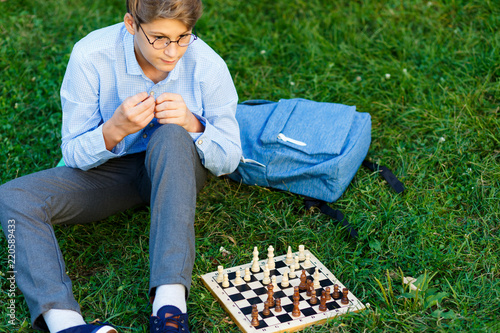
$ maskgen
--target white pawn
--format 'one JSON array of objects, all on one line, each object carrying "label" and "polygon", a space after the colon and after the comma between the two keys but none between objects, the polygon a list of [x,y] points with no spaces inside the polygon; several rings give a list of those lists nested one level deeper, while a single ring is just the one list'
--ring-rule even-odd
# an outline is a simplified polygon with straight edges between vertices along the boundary
[{"label": "white pawn", "polygon": [[264,277],[262,281],[263,286],[264,285],[267,285],[271,282],[270,277],[270,272],[266,264],[266,268],[264,270]]},{"label": "white pawn", "polygon": [[277,288],[276,276],[272,275],[274,276],[271,276],[271,283],[273,286],[273,287]]},{"label": "white pawn", "polygon": [[248,282],[252,279],[251,278],[250,268],[246,267],[248,268],[245,268],[245,274],[243,280],[244,278],[244,281]]},{"label": "white pawn", "polygon": [[258,249],[255,245],[253,252],[253,256],[255,257],[258,257],[259,253]]},{"label": "white pawn", "polygon": [[283,288],[285,288],[289,286],[288,269],[284,274],[282,279],[281,286]]},{"label": "white pawn", "polygon": [[299,256],[295,256],[295,266],[297,270],[298,268],[299,270],[300,266],[299,260],[300,262]]},{"label": "white pawn", "polygon": [[310,255],[311,254],[307,253],[305,255],[305,261],[303,262],[303,266],[306,268],[310,267],[311,265],[312,267],[312,264],[310,260]]},{"label": "white pawn", "polygon": [[223,266],[219,265],[218,268],[217,284],[218,283],[222,283],[223,281]]},{"label": "white pawn", "polygon": [[222,287],[226,288],[229,287],[229,283],[228,274],[224,274],[223,277]]},{"label": "white pawn", "polygon": [[290,267],[289,277],[291,278],[295,278],[296,277],[295,270],[295,264],[292,264]]},{"label": "white pawn", "polygon": [[290,247],[289,245],[288,250],[286,257],[285,263],[288,265],[292,264],[294,262],[293,257],[291,246]]},{"label": "white pawn", "polygon": [[243,279],[241,277],[241,272],[239,269],[235,272],[236,274],[236,276],[234,282],[235,284],[239,284],[243,283]]},{"label": "white pawn", "polygon": [[299,245],[299,259],[300,261],[304,261],[305,259],[305,249],[304,245]]}]

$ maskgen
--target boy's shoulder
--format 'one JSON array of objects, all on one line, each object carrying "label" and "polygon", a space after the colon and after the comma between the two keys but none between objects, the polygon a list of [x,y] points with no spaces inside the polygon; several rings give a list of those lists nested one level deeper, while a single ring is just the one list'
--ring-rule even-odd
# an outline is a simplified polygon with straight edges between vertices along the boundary
[{"label": "boy's shoulder", "polygon": [[123,22],[95,30],[91,32],[76,43],[73,49],[73,52],[78,51],[88,53],[99,51],[113,50],[116,49],[117,43],[122,43],[124,34],[126,30]]},{"label": "boy's shoulder", "polygon": [[196,63],[206,65],[225,66],[225,62],[219,54],[214,50],[205,42],[199,37],[194,43],[190,45],[188,50],[184,56],[190,60]]}]

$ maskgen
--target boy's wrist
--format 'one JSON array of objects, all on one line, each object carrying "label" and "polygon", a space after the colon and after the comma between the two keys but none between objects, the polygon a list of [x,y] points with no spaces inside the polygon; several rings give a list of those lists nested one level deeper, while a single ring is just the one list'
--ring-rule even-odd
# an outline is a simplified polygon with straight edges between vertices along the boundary
[{"label": "boy's wrist", "polygon": [[102,131],[104,140],[106,147],[107,150],[111,151],[117,144],[123,140],[126,135],[123,135],[121,130],[116,126],[112,123],[112,118],[103,124]]}]

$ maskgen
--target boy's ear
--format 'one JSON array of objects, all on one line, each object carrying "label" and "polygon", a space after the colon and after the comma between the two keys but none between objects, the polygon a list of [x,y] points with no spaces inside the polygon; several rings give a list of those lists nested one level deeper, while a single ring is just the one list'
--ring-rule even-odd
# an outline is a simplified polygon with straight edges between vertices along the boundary
[{"label": "boy's ear", "polygon": [[128,32],[133,35],[135,34],[136,30],[135,31],[136,24],[134,19],[130,13],[126,13],[124,17],[124,20],[125,26]]}]

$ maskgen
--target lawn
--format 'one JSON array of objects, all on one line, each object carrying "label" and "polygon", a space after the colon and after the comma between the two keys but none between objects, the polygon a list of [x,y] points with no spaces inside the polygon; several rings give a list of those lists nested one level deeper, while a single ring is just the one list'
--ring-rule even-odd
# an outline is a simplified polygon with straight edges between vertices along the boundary
[{"label": "lawn", "polygon": [[[199,280],[201,275],[216,270],[217,265],[234,266],[250,262],[254,245],[263,253],[272,244],[277,255],[284,254],[288,246],[305,245],[370,308],[306,330],[310,332],[500,332],[500,5],[497,0],[387,1],[277,0],[273,1],[204,0],[205,12],[197,26],[197,33],[227,61],[241,100],[299,98],[355,105],[359,111],[372,114],[372,144],[368,156],[391,168],[406,186],[406,192],[398,196],[377,174],[361,168],[347,190],[332,207],[342,210],[361,235],[357,240],[349,239],[337,224],[315,211],[303,211],[301,198],[288,194],[239,184],[212,176],[199,197],[196,220],[197,250],[192,289],[188,302],[192,332],[239,332],[236,326]],[[0,183],[56,165],[61,156],[60,141],[61,112],[59,90],[73,44],[91,31],[123,20],[125,0],[1,0],[0,5]],[[88,225],[59,226],[55,228],[85,320],[100,318],[121,327],[120,332],[147,332],[150,309],[147,303],[149,210],[136,208]],[[11,297],[6,238],[0,236],[0,332],[31,332],[28,310],[19,291]],[[420,277],[422,292],[412,293],[402,283],[402,276]],[[9,302],[15,303],[15,325],[9,324]]]}]

